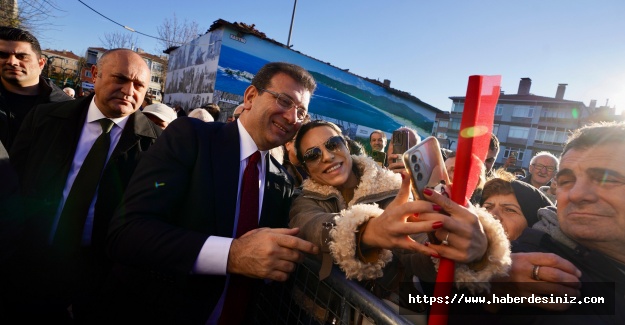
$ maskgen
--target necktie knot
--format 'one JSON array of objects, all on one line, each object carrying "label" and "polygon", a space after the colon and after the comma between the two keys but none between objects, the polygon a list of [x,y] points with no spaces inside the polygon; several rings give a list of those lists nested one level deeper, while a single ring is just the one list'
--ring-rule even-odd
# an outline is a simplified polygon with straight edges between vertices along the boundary
[{"label": "necktie knot", "polygon": [[261,155],[259,151],[255,151],[250,157],[248,164],[255,165],[259,162]]},{"label": "necktie knot", "polygon": [[111,130],[114,124],[115,123],[111,120],[107,118],[104,118],[97,121],[100,123],[102,130],[103,133],[109,133]]}]

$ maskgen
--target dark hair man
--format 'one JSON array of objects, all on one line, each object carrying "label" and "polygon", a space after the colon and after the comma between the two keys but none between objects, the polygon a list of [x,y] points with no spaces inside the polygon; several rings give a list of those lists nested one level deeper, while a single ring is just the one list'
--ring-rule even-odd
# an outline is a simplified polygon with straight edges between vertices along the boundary
[{"label": "dark hair man", "polygon": [[486,173],[487,178],[491,176],[494,164],[497,158],[498,154],[500,150],[500,144],[498,139],[495,134],[491,133],[491,137],[489,145],[489,149],[488,149],[486,158],[484,162]]},{"label": "dark hair man", "polygon": [[383,152],[386,146],[387,142],[387,137],[385,133],[380,130],[376,130],[371,132],[370,137],[370,144],[373,151],[378,151]]},{"label": "dark hair man", "polygon": [[306,118],[308,105],[316,84],[312,76],[301,67],[286,63],[268,63],[260,69],[244,93],[243,114],[235,123],[206,123],[196,119],[178,119],[170,124],[154,147],[143,156],[119,210],[112,221],[108,239],[108,253],[125,267],[120,273],[122,294],[121,307],[129,317],[142,323],[212,323],[241,324],[250,309],[249,300],[263,280],[285,281],[304,253],[317,253],[318,247],[297,237],[298,229],[286,229],[293,185],[284,168],[269,154],[269,150],[292,140]]},{"label": "dark hair man", "polygon": [[37,39],[29,32],[21,29],[2,26],[0,30],[0,67],[1,71],[0,80],[0,140],[4,145],[6,150],[10,152],[15,137],[23,120],[31,108],[39,104],[64,101],[72,99],[49,80],[40,76],[42,70],[46,63],[46,59],[42,57],[41,48]]},{"label": "dark hair man", "polygon": [[41,105],[32,109],[25,119],[11,151],[11,162],[19,177],[26,222],[19,247],[18,263],[11,279],[16,306],[10,309],[19,322],[33,323],[40,322],[60,323],[72,313],[75,321],[90,324],[101,320],[106,313],[101,302],[104,281],[107,277],[110,263],[103,250],[109,222],[141,155],[152,145],[161,131],[138,110],[146,93],[150,78],[150,70],[144,60],[135,52],[125,49],[108,50],[92,68],[95,86],[94,95],[66,102]]}]

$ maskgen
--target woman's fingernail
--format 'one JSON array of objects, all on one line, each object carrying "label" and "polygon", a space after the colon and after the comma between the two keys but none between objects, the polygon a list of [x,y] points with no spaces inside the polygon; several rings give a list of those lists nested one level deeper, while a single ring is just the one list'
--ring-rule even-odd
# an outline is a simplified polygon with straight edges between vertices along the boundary
[{"label": "woman's fingernail", "polygon": [[427,241],[423,244],[426,246],[429,246],[430,244],[431,243]]},{"label": "woman's fingernail", "polygon": [[424,194],[429,196],[433,194],[432,190],[431,190],[427,188],[423,190],[423,192]]},{"label": "woman's fingernail", "polygon": [[431,257],[438,258],[442,257],[438,254],[431,254]]},{"label": "woman's fingernail", "polygon": [[414,213],[413,216],[413,217],[418,218],[419,214],[418,213]]},{"label": "woman's fingernail", "polygon": [[432,225],[433,230],[434,229],[438,229],[442,227],[443,227],[443,222],[439,221],[436,222],[435,221]]},{"label": "woman's fingernail", "polygon": [[402,179],[405,179],[405,175],[402,173],[400,173]]},{"label": "woman's fingernail", "polygon": [[434,210],[438,212],[442,210],[441,206],[437,205],[438,204],[433,204],[432,207]]}]

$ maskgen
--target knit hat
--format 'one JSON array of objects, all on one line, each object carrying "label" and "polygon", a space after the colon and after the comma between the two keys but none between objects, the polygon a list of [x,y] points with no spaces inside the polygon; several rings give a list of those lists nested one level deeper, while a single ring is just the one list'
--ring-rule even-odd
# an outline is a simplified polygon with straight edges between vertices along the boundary
[{"label": "knit hat", "polygon": [[522,212],[526,219],[529,227],[538,221],[538,209],[553,206],[552,202],[540,191],[531,185],[521,181],[513,180],[511,183],[514,193],[521,208]]}]

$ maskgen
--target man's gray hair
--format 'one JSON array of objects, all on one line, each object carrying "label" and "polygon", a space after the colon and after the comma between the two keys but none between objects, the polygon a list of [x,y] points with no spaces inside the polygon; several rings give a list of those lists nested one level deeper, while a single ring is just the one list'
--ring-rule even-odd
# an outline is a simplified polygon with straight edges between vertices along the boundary
[{"label": "man's gray hair", "polygon": [[586,149],[593,146],[608,144],[622,144],[625,138],[625,122],[599,122],[597,123],[590,124],[576,130],[571,134],[564,147],[562,155],[563,155],[568,151],[572,149]]},{"label": "man's gray hair", "polygon": [[533,156],[530,162],[530,165],[533,165],[536,159],[540,157],[548,157],[552,158],[555,163],[555,167],[557,171],[559,168],[559,158],[550,152],[546,151],[542,151],[537,153]]}]

